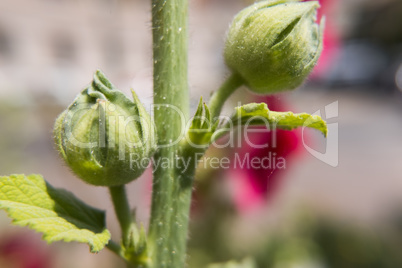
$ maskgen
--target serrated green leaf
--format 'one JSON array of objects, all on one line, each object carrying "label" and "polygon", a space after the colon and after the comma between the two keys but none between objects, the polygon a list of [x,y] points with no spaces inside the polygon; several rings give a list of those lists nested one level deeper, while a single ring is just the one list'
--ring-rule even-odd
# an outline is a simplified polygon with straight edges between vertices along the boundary
[{"label": "serrated green leaf", "polygon": [[295,114],[291,112],[278,112],[270,111],[265,103],[252,103],[246,105],[240,106],[235,108],[236,110],[234,114],[231,118],[232,122],[235,124],[263,125],[268,123],[271,127],[280,129],[291,130],[300,127],[307,127],[312,128],[318,130],[323,133],[326,138],[327,134],[327,127],[326,123],[320,116],[303,113]]},{"label": "serrated green leaf", "polygon": [[250,258],[247,258],[240,262],[232,261],[230,261],[226,263],[221,263],[211,264],[207,267],[210,268],[255,268],[257,267],[255,262],[254,260]]},{"label": "serrated green leaf", "polygon": [[50,243],[62,240],[68,242],[74,241],[88,244],[92,253],[96,253],[103,249],[110,239],[110,233],[105,226],[105,213],[87,205],[78,199],[71,193],[62,189],[56,189],[46,182],[41,175],[12,175],[8,176],[0,177],[0,209],[4,209],[13,220],[13,224],[21,226],[27,226],[39,232],[43,233],[43,239]]}]

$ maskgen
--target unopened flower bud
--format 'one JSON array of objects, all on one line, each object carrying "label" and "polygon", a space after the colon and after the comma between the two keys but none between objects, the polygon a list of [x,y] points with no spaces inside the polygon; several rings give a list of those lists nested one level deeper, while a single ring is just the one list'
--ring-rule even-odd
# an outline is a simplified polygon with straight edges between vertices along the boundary
[{"label": "unopened flower bud", "polygon": [[318,1],[301,2],[291,2],[284,0],[270,0],[259,2],[243,10],[236,15],[230,27],[225,45],[224,56],[227,65],[236,73],[242,77],[247,85],[253,92],[261,94],[268,94],[296,88],[302,83],[312,70],[319,58],[322,48],[323,34],[323,20],[319,27],[316,23],[316,13],[319,5]]},{"label": "unopened flower bud", "polygon": [[97,71],[94,76],[93,82],[77,96],[73,103],[60,115],[56,121],[54,129],[55,142],[62,157],[74,173],[80,178],[89,184],[101,186],[116,186],[125,184],[139,177],[145,170],[156,148],[156,137],[154,126],[150,116],[145,109],[133,91],[133,102],[110,83],[101,71]]}]

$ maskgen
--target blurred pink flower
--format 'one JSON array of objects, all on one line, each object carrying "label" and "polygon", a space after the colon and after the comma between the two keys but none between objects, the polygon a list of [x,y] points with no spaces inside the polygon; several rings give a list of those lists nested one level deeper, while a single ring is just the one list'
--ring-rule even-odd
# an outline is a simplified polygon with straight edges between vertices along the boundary
[{"label": "blurred pink flower", "polygon": [[324,33],[323,50],[319,60],[316,67],[315,67],[311,77],[313,78],[318,78],[324,75],[330,66],[337,54],[340,48],[340,40],[338,30],[333,20],[334,14],[336,8],[337,2],[336,0],[319,0],[321,7],[318,11],[318,21],[321,21],[321,19],[324,15],[326,18]]},{"label": "blurred pink flower", "polygon": [[[253,158],[266,159],[265,163],[257,167],[249,165],[242,167],[238,165],[227,171],[225,176],[229,181],[230,186],[235,206],[239,212],[246,212],[265,204],[266,199],[272,196],[285,172],[291,155],[295,154],[301,147],[301,134],[299,130],[290,131],[282,130],[275,130],[270,132],[258,133],[249,133],[248,137],[252,144],[244,142],[241,148],[235,153],[237,158],[241,160],[246,159],[250,162]],[[266,102],[270,110],[279,111],[288,111],[287,106],[283,98],[279,97],[270,96],[259,98],[257,102]],[[254,144],[262,145],[267,144],[267,148],[255,148]]]},{"label": "blurred pink flower", "polygon": [[5,261],[14,267],[23,268],[51,268],[50,254],[44,247],[40,246],[40,243],[44,243],[43,241],[29,233],[18,233],[8,236],[4,238],[0,241],[0,259]]}]

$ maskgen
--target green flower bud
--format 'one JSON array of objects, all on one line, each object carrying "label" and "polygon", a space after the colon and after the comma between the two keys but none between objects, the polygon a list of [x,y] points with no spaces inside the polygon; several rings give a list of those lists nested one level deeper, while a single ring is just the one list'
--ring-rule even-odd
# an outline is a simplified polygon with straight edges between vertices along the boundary
[{"label": "green flower bud", "polygon": [[302,2],[291,2],[284,0],[271,0],[259,2],[243,10],[236,15],[229,29],[224,52],[224,57],[227,65],[231,68],[233,72],[238,73],[253,92],[263,94],[268,94],[296,88],[301,84],[312,70],[319,58],[322,48],[324,19],[319,27],[316,23],[316,12],[319,5],[318,1]]},{"label": "green flower bud", "polygon": [[153,121],[133,91],[133,102],[120,91],[112,85],[102,72],[97,71],[94,76],[92,84],[82,91],[68,108],[60,115],[56,121],[54,129],[55,142],[62,157],[75,174],[89,184],[101,186],[116,186],[125,184],[137,178],[143,173],[151,158],[156,148],[156,136]]}]

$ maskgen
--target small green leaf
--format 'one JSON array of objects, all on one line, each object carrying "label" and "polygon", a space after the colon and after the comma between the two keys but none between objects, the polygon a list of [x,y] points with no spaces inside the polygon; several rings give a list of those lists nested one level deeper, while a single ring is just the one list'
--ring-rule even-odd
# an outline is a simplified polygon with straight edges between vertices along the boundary
[{"label": "small green leaf", "polygon": [[91,252],[96,253],[103,249],[110,239],[110,233],[105,226],[105,213],[97,209],[90,207],[78,199],[71,193],[62,189],[55,189],[49,184],[39,175],[12,175],[8,176],[0,177],[0,209],[4,209],[13,220],[13,224],[21,226],[27,226],[39,232],[43,233],[43,239],[50,243],[62,240],[68,242],[74,241],[83,243],[87,243],[90,247]]},{"label": "small green leaf", "polygon": [[139,267],[148,267],[150,262],[151,262],[150,258],[148,254],[147,241],[147,235],[145,230],[142,224],[139,228],[134,222],[131,227],[130,236],[130,243],[127,247],[123,247],[125,257],[128,262],[133,264]]},{"label": "small green leaf", "polygon": [[290,130],[300,127],[307,127],[316,129],[323,133],[326,138],[327,134],[327,126],[325,121],[321,117],[316,115],[312,115],[305,113],[295,114],[291,112],[278,112],[270,111],[265,103],[252,103],[246,105],[240,106],[235,108],[236,110],[234,114],[231,118],[232,122],[236,125],[240,124],[242,125],[246,124],[253,125],[264,125],[268,123],[271,128],[277,128],[281,129]]},{"label": "small green leaf", "polygon": [[231,261],[226,263],[209,264],[208,268],[255,268],[257,267],[255,262],[254,260],[250,258],[247,258],[240,262]]},{"label": "small green leaf", "polygon": [[216,129],[218,125],[218,121],[213,122],[211,118],[211,114],[209,109],[207,105],[203,101],[201,96],[199,104],[191,125],[187,132],[187,136],[190,142],[194,145],[204,146],[208,146],[211,142],[212,136]]}]

